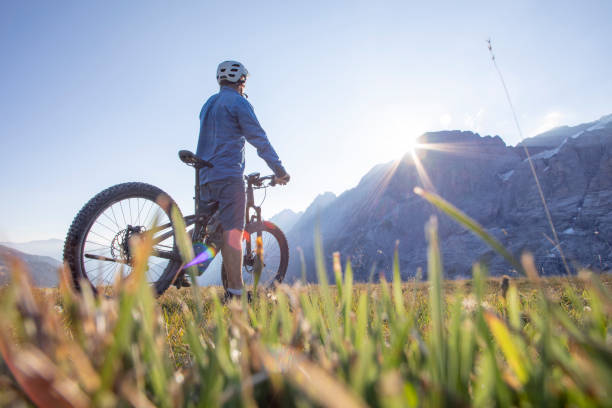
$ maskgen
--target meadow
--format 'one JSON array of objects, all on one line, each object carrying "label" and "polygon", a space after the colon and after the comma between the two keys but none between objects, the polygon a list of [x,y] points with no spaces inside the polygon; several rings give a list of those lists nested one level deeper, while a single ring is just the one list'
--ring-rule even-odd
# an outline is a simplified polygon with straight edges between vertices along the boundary
[{"label": "meadow", "polygon": [[[426,225],[428,244],[426,281],[405,282],[400,278],[399,255],[395,252],[391,282],[354,283],[350,262],[341,263],[341,254],[333,254],[333,269],[328,275],[320,235],[315,235],[318,284],[279,285],[271,290],[254,287],[254,299],[221,303],[222,288],[171,289],[156,299],[145,275],[154,239],[150,232],[132,239],[133,272],[109,289],[114,296],[95,296],[87,282],[81,282],[82,293],[75,293],[68,269],[61,270],[59,290],[34,289],[23,264],[17,259],[6,260],[13,277],[9,286],[0,289],[0,406],[99,407],[323,406],[327,407],[508,406],[568,406],[589,407],[612,406],[612,333],[609,326],[612,313],[612,275],[581,270],[575,277],[539,278],[533,257],[525,252],[518,260],[471,218],[440,198],[420,190],[423,197],[489,244],[523,277],[519,279],[489,278],[486,266],[475,262],[470,281],[445,281],[435,216]],[[178,249],[185,260],[193,259],[193,251],[181,218],[175,217]],[[333,276],[335,285],[329,285],[328,276]]]},{"label": "meadow", "polygon": [[149,247],[145,241],[138,246],[135,272],[128,280],[117,282],[115,298],[96,297],[90,290],[75,294],[64,272],[59,290],[33,289],[26,272],[19,260],[11,260],[12,284],[2,289],[0,304],[0,405],[69,407],[160,406],[330,406],[612,406],[612,338],[609,327],[612,311],[611,276],[583,272],[575,278],[538,278],[530,256],[521,259],[529,278],[511,279],[487,278],[486,267],[476,264],[472,281],[444,281],[434,222],[429,228],[428,281],[401,282],[396,261],[393,281],[374,284],[353,283],[350,262],[340,266],[340,256],[335,254],[333,271],[338,285],[328,285],[323,263],[319,263],[319,285],[281,285],[273,291],[258,290],[253,302],[220,303],[221,288],[172,289],[156,300],[144,278]]}]

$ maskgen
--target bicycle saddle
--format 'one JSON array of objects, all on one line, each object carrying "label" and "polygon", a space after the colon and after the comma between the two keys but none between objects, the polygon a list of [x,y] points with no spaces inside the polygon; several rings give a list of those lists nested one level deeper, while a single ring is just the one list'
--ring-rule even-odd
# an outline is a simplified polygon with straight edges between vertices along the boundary
[{"label": "bicycle saddle", "polygon": [[182,161],[188,165],[194,167],[198,169],[205,167],[211,168],[214,167],[212,163],[206,161],[199,158],[193,153],[187,150],[180,150],[178,154],[181,161]]}]

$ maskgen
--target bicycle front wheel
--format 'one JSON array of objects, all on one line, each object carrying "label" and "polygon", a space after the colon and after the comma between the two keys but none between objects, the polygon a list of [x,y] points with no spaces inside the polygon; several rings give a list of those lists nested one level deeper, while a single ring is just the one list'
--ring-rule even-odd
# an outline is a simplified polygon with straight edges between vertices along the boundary
[{"label": "bicycle front wheel", "polygon": [[[288,244],[284,233],[274,224],[268,221],[247,224],[243,236],[243,269],[242,273],[244,283],[251,286],[254,282],[256,269],[257,256],[256,252],[257,246],[257,238],[261,237],[263,248],[263,263],[260,276],[259,285],[265,287],[269,287],[277,283],[281,283],[285,276],[288,267],[289,255]],[[227,272],[224,265],[222,267],[222,280],[224,288],[227,289]]]},{"label": "bicycle front wheel", "polygon": [[64,259],[71,269],[74,286],[79,290],[82,281],[88,282],[96,293],[111,294],[114,282],[119,278],[128,278],[132,272],[133,259],[130,246],[130,239],[154,228],[153,240],[154,240],[153,252],[148,261],[146,279],[154,288],[157,295],[163,293],[171,283],[181,264],[180,258],[175,242],[175,228],[171,220],[170,213],[174,201],[162,190],[149,184],[133,182],[120,184],[109,188],[98,194],[87,203],[76,216],[69,230],[64,247]]}]

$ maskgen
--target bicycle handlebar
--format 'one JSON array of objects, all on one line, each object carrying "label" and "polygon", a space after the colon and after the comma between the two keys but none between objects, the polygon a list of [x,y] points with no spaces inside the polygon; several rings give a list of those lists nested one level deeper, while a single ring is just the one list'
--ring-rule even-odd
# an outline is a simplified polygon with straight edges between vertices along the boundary
[{"label": "bicycle handlebar", "polygon": [[[249,183],[253,186],[257,188],[264,188],[270,186],[276,186],[277,184],[275,175],[267,175],[269,176],[258,177],[250,179],[248,179]],[[269,180],[269,183],[266,185],[264,185],[264,182]]]}]

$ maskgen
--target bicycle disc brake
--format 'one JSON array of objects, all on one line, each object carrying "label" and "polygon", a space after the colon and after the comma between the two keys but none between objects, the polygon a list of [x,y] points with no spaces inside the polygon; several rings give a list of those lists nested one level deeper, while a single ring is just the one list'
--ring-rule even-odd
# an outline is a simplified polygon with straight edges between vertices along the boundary
[{"label": "bicycle disc brake", "polygon": [[111,256],[115,259],[120,259],[124,261],[130,265],[132,260],[131,251],[129,245],[129,240],[134,236],[145,232],[145,226],[134,226],[128,225],[127,228],[120,231],[116,234],[112,240],[110,248]]}]

